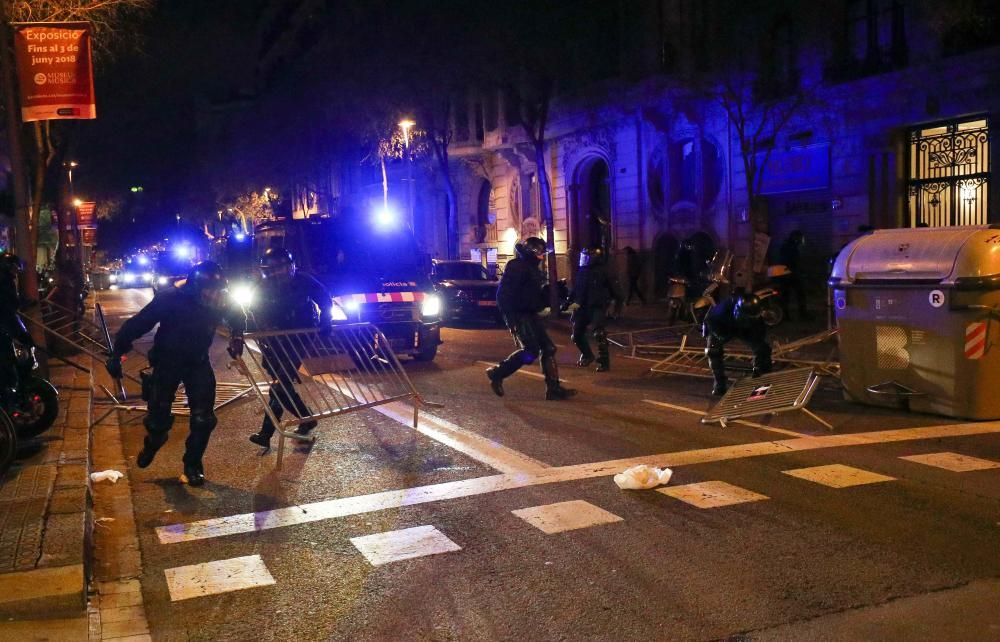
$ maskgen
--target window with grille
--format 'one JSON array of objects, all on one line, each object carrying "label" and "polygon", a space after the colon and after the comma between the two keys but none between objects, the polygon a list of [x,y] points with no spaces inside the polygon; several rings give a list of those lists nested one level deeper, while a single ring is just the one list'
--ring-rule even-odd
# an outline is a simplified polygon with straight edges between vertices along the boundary
[{"label": "window with grille", "polygon": [[923,226],[938,227],[987,224],[990,168],[989,163],[990,150],[989,121],[985,117],[922,127],[911,131],[910,138],[909,179],[908,183],[910,227]]}]

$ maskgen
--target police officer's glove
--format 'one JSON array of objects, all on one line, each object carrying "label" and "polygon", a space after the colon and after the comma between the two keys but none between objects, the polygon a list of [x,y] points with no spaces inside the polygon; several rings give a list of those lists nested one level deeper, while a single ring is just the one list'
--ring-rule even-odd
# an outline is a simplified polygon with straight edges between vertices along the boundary
[{"label": "police officer's glove", "polygon": [[538,313],[538,316],[542,318],[548,317],[551,313],[551,309],[550,307],[546,307]]},{"label": "police officer's glove", "polygon": [[123,378],[122,357],[116,354],[111,354],[105,363],[106,370],[112,378],[117,379]]},{"label": "police officer's glove", "polygon": [[231,358],[236,359],[240,358],[242,356],[245,344],[242,336],[232,336],[229,341],[227,351]]},{"label": "police officer's glove", "polygon": [[578,303],[574,302],[566,306],[566,310],[571,314],[575,312],[581,307]]}]

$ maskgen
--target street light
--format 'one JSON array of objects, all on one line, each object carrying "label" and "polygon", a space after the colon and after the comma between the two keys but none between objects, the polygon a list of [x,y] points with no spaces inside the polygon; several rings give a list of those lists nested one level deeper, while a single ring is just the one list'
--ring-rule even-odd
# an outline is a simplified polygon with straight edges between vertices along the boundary
[{"label": "street light", "polygon": [[403,119],[397,125],[402,129],[407,160],[408,183],[407,198],[407,206],[410,229],[414,231],[414,199],[413,176],[413,168],[412,157],[410,153],[410,142],[409,131],[416,123],[410,119]]}]

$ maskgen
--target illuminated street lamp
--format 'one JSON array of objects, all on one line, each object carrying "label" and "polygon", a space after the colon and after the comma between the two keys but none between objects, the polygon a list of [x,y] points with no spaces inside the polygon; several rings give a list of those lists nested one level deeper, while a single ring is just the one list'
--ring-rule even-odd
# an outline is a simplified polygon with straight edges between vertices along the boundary
[{"label": "illuminated street lamp", "polygon": [[411,231],[414,229],[414,198],[413,175],[413,168],[412,157],[410,153],[410,140],[409,131],[416,123],[410,119],[403,119],[398,124],[403,133],[404,143],[407,160],[408,181],[407,204],[408,217]]}]

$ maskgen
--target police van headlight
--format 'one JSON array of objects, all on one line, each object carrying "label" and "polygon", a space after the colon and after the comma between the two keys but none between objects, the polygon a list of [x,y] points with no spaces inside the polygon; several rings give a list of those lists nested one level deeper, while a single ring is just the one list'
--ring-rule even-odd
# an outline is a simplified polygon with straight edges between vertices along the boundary
[{"label": "police van headlight", "polygon": [[143,276],[142,277],[143,281],[147,283],[151,283],[154,279],[154,275],[150,272],[146,272],[141,275]]},{"label": "police van headlight", "polygon": [[428,294],[423,299],[421,307],[421,314],[425,317],[435,317],[440,315],[441,311],[441,302],[440,297],[434,294]]},{"label": "police van headlight", "polygon": [[134,283],[136,279],[136,275],[132,273],[126,272],[123,276],[124,283],[129,284]]},{"label": "police van headlight", "polygon": [[242,307],[246,308],[251,306],[254,300],[254,292],[251,286],[244,284],[238,284],[233,287],[230,293],[230,296],[234,303]]},{"label": "police van headlight", "polygon": [[158,285],[164,286],[163,285],[168,285],[169,279],[165,276],[159,276],[157,280]]},{"label": "police van headlight", "polygon": [[118,279],[118,275],[116,274],[110,274],[109,276],[109,280],[111,284],[117,283]]},{"label": "police van headlight", "polygon": [[[344,309],[338,304],[334,303],[331,308],[331,319],[334,321],[347,321],[348,319],[347,315]],[[346,305],[350,306],[351,301]]]}]

